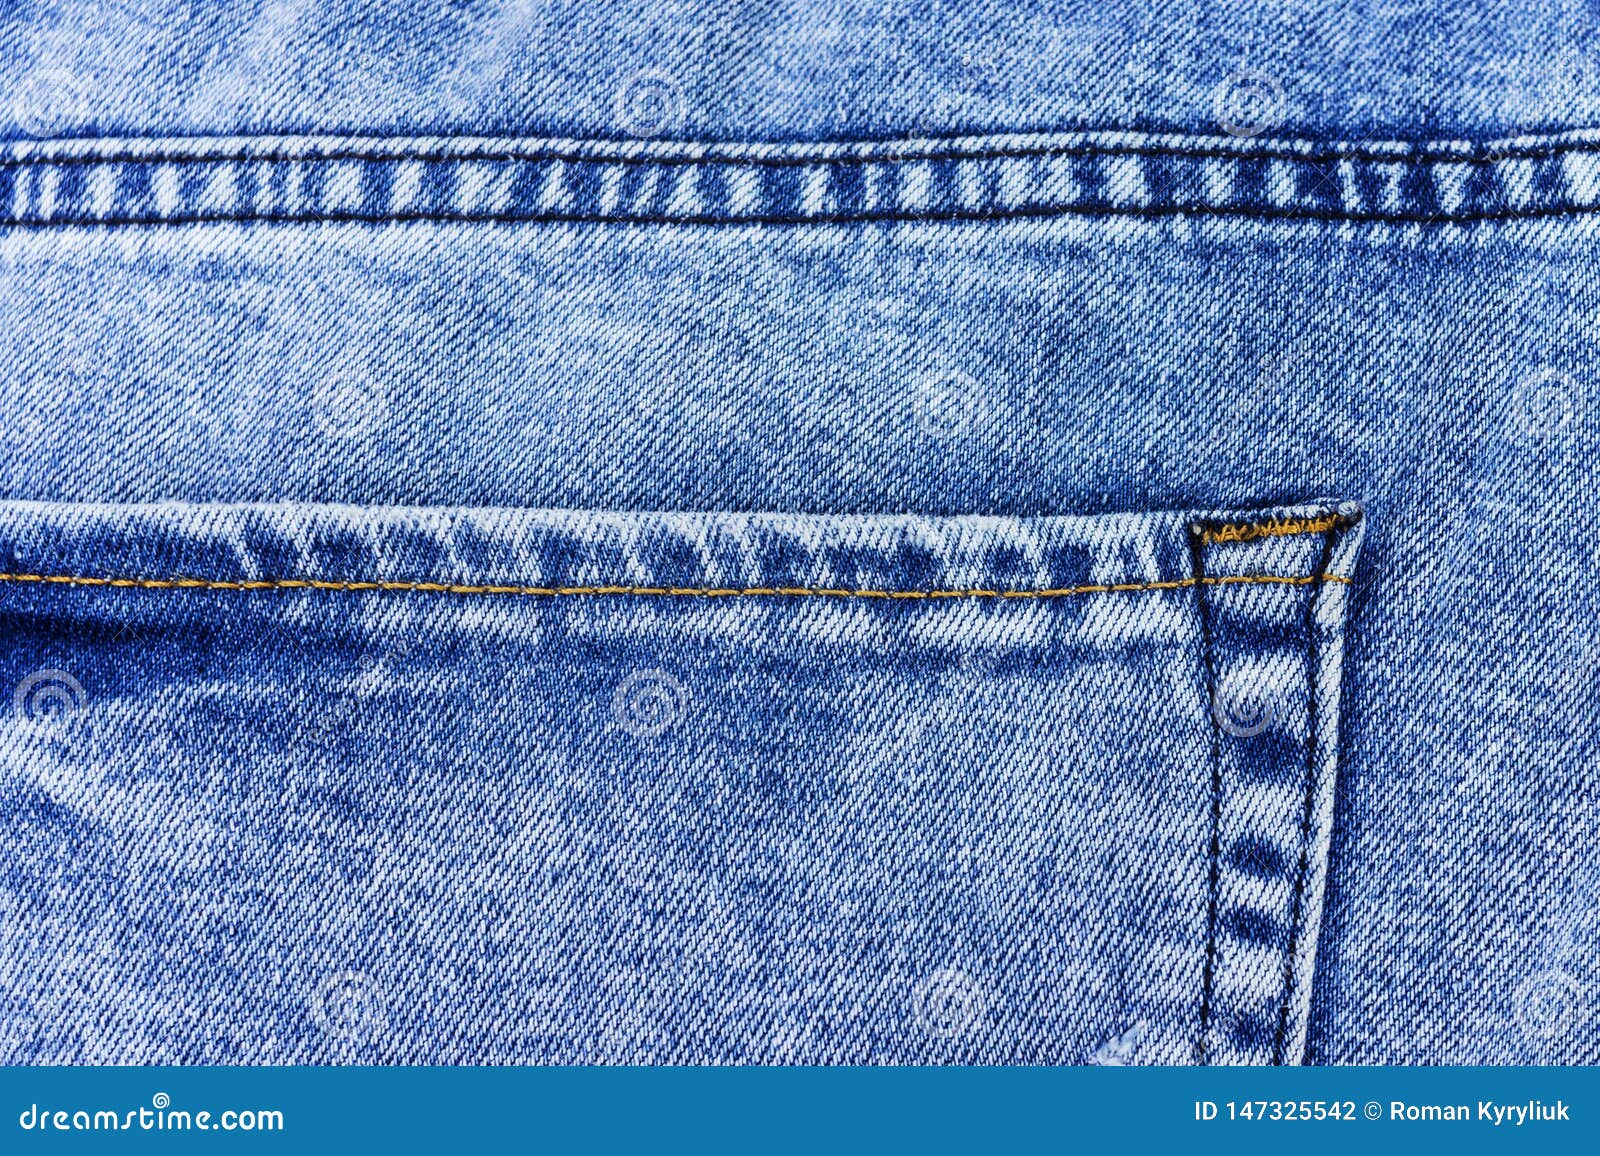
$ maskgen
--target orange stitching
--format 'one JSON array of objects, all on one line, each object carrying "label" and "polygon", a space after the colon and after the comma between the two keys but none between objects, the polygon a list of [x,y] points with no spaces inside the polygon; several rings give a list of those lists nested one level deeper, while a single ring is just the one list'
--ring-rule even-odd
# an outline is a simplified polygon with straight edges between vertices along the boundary
[{"label": "orange stitching", "polygon": [[1264,523],[1232,523],[1213,528],[1205,528],[1202,532],[1202,541],[1207,543],[1218,542],[1242,542],[1264,537],[1326,532],[1340,525],[1341,519],[1339,514],[1330,514],[1314,519],[1297,518],[1291,519],[1272,519]]},{"label": "orange stitching", "polygon": [[[1097,593],[1182,589],[1198,585],[1257,584],[1311,585],[1317,582],[1319,577],[1258,575],[1217,576],[1137,583],[1101,584],[1038,590],[958,589],[942,590],[888,590],[804,587],[710,588],[706,587],[584,586],[547,587],[515,585],[472,585],[431,582],[377,581],[337,581],[305,579],[221,581],[190,578],[148,579],[0,573],[0,582],[145,589],[189,589],[249,591],[299,589],[452,593],[476,595],[586,596],[611,595],[723,597],[773,596],[874,598],[900,600],[967,598],[1038,599]],[[1349,577],[1325,575],[1320,580],[1350,585]]]}]

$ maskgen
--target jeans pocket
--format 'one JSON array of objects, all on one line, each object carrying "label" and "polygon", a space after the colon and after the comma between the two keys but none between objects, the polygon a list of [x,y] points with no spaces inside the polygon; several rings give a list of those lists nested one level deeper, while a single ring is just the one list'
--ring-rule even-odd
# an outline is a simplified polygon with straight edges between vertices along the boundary
[{"label": "jeans pocket", "polygon": [[1345,608],[1362,522],[1356,506],[1319,502],[1290,508],[1035,518],[642,513],[288,506],[85,506],[0,502],[0,781],[9,1012],[0,1042],[4,1062],[1286,1063],[1301,1057],[1328,844]]}]

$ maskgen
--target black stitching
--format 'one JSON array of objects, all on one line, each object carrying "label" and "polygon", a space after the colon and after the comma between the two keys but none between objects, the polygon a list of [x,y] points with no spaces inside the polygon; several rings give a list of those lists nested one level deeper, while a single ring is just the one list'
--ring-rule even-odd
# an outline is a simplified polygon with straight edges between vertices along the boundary
[{"label": "black stitching", "polygon": [[529,223],[679,225],[683,226],[800,225],[991,221],[1079,216],[1091,218],[1106,217],[1159,218],[1183,216],[1385,224],[1454,225],[1583,216],[1600,213],[1600,205],[1447,214],[1346,212],[1242,206],[1196,205],[1133,207],[1068,205],[937,211],[889,211],[853,214],[753,214],[733,217],[708,214],[593,214],[528,211],[524,213],[376,212],[309,211],[304,213],[263,212],[239,214],[208,213],[107,217],[63,217],[45,220],[0,217],[0,228],[143,227],[196,224],[265,223],[311,224],[324,223],[380,224],[425,222],[503,224]]},{"label": "black stitching", "polygon": [[[1298,149],[1290,147],[1242,149],[1223,146],[1135,144],[1028,145],[781,156],[744,155],[715,151],[715,145],[700,154],[645,156],[598,153],[577,149],[543,149],[519,151],[509,149],[384,151],[343,148],[320,152],[249,151],[178,153],[168,152],[22,157],[0,157],[0,169],[13,167],[147,164],[300,163],[357,161],[370,163],[527,162],[588,163],[636,167],[714,165],[786,168],[848,164],[889,164],[1024,159],[1119,157],[1126,156],[1239,160],[1276,160],[1320,164],[1354,161],[1368,164],[1419,165],[1461,164],[1483,166],[1508,161],[1600,152],[1600,142],[1573,142],[1501,147],[1469,142],[1466,152],[1435,148],[1411,152],[1366,148]],[[856,142],[843,144],[843,148],[862,147]]]},{"label": "black stitching", "polygon": [[1201,580],[1204,576],[1204,527],[1198,524],[1189,526],[1189,543],[1192,575],[1195,579],[1206,696],[1206,712],[1210,737],[1211,791],[1210,830],[1208,849],[1208,893],[1206,949],[1202,983],[1197,1061],[1203,1065],[1209,1062],[1207,1039],[1212,1011],[1211,1007],[1216,967],[1220,896],[1220,828],[1222,797],[1221,751],[1219,727],[1215,712],[1216,672],[1205,586]]},{"label": "black stitching", "polygon": [[[1301,923],[1309,875],[1310,839],[1317,783],[1317,745],[1318,640],[1316,613],[1318,594],[1324,584],[1320,581],[1309,587],[1306,611],[1308,680],[1307,710],[1308,724],[1305,786],[1300,829],[1300,848],[1289,928],[1289,944],[1284,966],[1284,991],[1275,1038],[1273,1063],[1280,1066],[1286,1062],[1287,1035],[1290,1007],[1294,997],[1294,969],[1302,934]],[[1320,580],[1328,572],[1334,543],[1341,530],[1337,526],[1325,535],[1318,563],[1313,572]]]}]

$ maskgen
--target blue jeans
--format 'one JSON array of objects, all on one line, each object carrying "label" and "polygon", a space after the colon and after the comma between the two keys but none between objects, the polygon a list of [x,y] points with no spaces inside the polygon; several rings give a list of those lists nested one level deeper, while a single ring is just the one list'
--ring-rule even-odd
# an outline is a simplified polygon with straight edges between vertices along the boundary
[{"label": "blue jeans", "polygon": [[1290,20],[1271,5],[1226,27],[1188,2],[1137,15],[1059,4],[721,16],[631,4],[589,19],[521,5],[280,5],[174,20],[183,3],[117,3],[58,19],[23,10],[0,25],[0,74],[13,94],[0,154],[0,796],[0,1062],[143,1063],[1567,1063],[1600,1061],[1595,537],[1582,510],[1598,486],[1593,401],[1600,102],[1586,12],[1419,16],[1398,5]]}]

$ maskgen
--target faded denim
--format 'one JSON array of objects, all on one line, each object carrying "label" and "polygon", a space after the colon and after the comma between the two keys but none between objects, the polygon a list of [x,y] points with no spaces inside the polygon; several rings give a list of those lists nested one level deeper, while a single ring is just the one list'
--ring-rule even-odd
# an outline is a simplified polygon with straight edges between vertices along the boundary
[{"label": "faded denim", "polygon": [[[1106,1045],[1158,1062],[1280,1060],[1301,1050],[1327,841],[1345,592],[1359,529],[1356,510],[1027,519],[549,513],[264,506],[15,506],[0,508],[7,557],[4,671],[20,695],[5,750],[23,968],[54,944],[50,986],[29,992],[27,1057],[101,1056],[103,1003],[72,996],[115,960],[116,1044],[136,1059],[645,1062],[1081,1062]],[[1239,540],[1208,540],[1215,524],[1246,528]]]},{"label": "faded denim", "polygon": [[111,2],[54,15],[21,5],[0,21],[0,72],[15,93],[0,160],[0,805],[0,1058],[10,1062],[1592,1063],[1600,1059],[1595,533],[1600,158],[1591,8],[1250,5],[1227,22],[1190,3],[742,13],[618,6],[606,22],[536,5],[253,6],[176,23],[166,5]]}]

